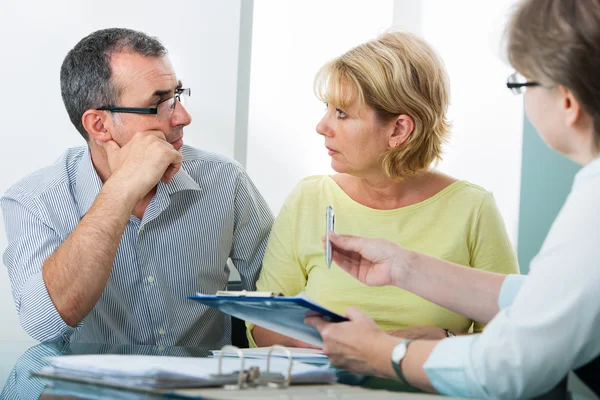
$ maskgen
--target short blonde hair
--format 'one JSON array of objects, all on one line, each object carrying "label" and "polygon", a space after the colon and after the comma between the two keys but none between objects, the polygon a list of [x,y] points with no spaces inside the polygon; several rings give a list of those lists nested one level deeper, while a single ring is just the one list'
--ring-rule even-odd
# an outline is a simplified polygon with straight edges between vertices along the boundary
[{"label": "short blonde hair", "polygon": [[387,32],[376,39],[362,44],[324,65],[317,73],[314,83],[315,94],[320,100],[345,110],[356,100],[360,106],[367,105],[374,109],[379,120],[385,123],[402,114],[410,116],[415,122],[414,130],[406,141],[399,147],[390,149],[383,155],[383,166],[387,175],[394,180],[400,180],[404,177],[417,174],[429,168],[432,163],[441,159],[442,147],[448,136],[450,124],[446,118],[446,113],[449,103],[449,84],[446,71],[441,60],[429,44],[415,35],[407,32]]}]

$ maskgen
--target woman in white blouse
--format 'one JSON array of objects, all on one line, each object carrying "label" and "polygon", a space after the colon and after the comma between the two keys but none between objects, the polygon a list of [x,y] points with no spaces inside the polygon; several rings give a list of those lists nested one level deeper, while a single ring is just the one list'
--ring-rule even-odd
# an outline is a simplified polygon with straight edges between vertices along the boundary
[{"label": "woman in white blouse", "polygon": [[305,321],[319,330],[324,340],[323,350],[334,364],[355,372],[394,378],[424,390],[463,397],[526,398],[548,392],[573,369],[596,394],[600,394],[600,226],[600,26],[600,0],[524,0],[517,8],[508,27],[507,52],[511,63],[519,73],[512,74],[506,85],[516,93],[524,92],[526,113],[548,146],[583,166],[576,177],[570,194],[555,221],[539,253],[532,261],[530,276],[504,275],[471,269],[404,249],[387,240],[331,235],[334,262],[365,284],[373,286],[395,285],[451,310],[488,325],[483,333],[440,340],[403,340],[380,331],[370,318],[356,309],[348,309],[349,322],[329,323],[315,316]]}]

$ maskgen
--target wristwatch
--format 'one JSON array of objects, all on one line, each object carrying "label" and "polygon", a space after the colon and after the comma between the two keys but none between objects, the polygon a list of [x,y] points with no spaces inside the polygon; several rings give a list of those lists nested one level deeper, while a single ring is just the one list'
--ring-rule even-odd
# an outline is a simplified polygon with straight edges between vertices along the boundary
[{"label": "wristwatch", "polygon": [[411,339],[405,339],[397,344],[393,349],[391,356],[391,362],[394,369],[398,378],[402,384],[411,386],[410,385],[405,378],[402,373],[400,367],[400,363],[405,356],[407,351],[408,344],[413,340]]}]

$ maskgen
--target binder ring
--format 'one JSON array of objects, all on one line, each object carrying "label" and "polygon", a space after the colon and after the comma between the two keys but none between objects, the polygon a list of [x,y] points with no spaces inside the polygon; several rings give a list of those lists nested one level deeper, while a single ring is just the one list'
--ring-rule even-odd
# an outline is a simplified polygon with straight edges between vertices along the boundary
[{"label": "binder ring", "polygon": [[266,373],[269,374],[271,373],[270,368],[270,364],[272,353],[276,350],[280,350],[285,353],[288,359],[289,363],[288,369],[286,374],[282,382],[269,381],[266,386],[277,388],[283,388],[289,386],[291,382],[291,376],[293,365],[293,358],[292,354],[290,350],[284,346],[278,345],[272,345],[268,352],[267,356],[266,365]]},{"label": "binder ring", "polygon": [[238,356],[240,360],[240,369],[237,381],[237,385],[226,385],[225,388],[228,389],[241,389],[245,382],[244,354],[238,347],[230,345],[223,346],[219,355],[218,364],[218,376],[223,376],[222,369],[222,363],[223,357],[227,350],[235,352]]}]

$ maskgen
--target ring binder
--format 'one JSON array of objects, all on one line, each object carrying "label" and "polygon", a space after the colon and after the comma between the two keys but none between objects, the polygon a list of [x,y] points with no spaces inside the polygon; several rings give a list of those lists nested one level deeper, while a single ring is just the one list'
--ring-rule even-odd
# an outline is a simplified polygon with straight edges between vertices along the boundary
[{"label": "ring binder", "polygon": [[[249,378],[253,378],[256,374],[255,367],[251,367],[249,371],[246,371],[244,367],[244,355],[242,351],[236,346],[227,345],[222,347],[222,351],[230,350],[236,352],[240,360],[240,369],[237,375],[237,385],[225,384],[223,387],[226,389],[241,389],[246,382],[247,382]],[[229,374],[222,374],[222,367],[223,353],[221,353],[218,359],[218,369],[217,374],[210,374],[209,377],[218,380],[231,378],[235,376],[237,372],[233,372]]]},{"label": "ring binder", "polygon": [[[241,348],[227,344],[221,350],[218,357],[206,358],[105,354],[58,356],[45,359],[49,365],[31,374],[53,380],[73,382],[77,384],[87,384],[124,390],[183,398],[199,398],[209,388],[213,390],[266,391],[290,388],[296,385],[313,385],[334,384],[336,380],[335,370],[294,361],[293,352],[283,346],[275,345],[269,348],[265,358],[253,358],[250,365]],[[280,353],[286,354],[283,358]]]},{"label": "ring binder", "polygon": [[267,355],[267,363],[266,370],[267,374],[271,374],[270,370],[271,358],[272,354],[275,349],[281,349],[287,355],[289,362],[289,366],[285,377],[283,383],[278,383],[274,381],[269,381],[268,384],[269,387],[282,388],[289,386],[291,382],[291,377],[293,365],[293,357],[291,351],[287,348],[283,346],[279,345],[272,345]]},{"label": "ring binder", "polygon": [[[291,351],[282,345],[272,345],[268,353],[266,360],[266,370],[262,373],[258,367],[250,367],[247,371],[245,368],[245,361],[244,354],[238,347],[230,345],[224,345],[221,349],[218,359],[218,367],[217,374],[212,374],[208,376],[216,381],[230,381],[237,376],[237,384],[232,384],[224,383],[223,388],[229,390],[238,390],[250,387],[255,387],[284,388],[290,386],[293,366],[293,359]],[[289,364],[286,375],[279,373],[272,372],[270,368],[272,354],[274,350],[282,350],[287,356]],[[240,360],[240,370],[228,374],[223,374],[222,369],[223,358],[227,351],[235,352]]]}]

